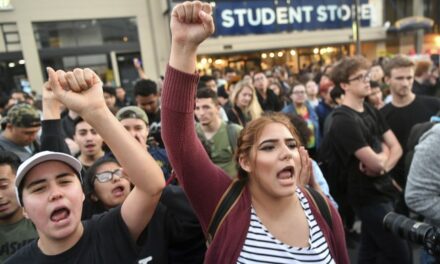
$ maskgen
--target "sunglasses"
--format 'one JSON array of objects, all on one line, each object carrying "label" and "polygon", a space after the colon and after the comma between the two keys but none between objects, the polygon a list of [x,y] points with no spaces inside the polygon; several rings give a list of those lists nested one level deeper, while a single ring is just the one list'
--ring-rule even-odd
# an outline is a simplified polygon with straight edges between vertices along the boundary
[{"label": "sunglasses", "polygon": [[95,180],[96,180],[101,183],[103,183],[111,181],[115,175],[121,178],[124,176],[121,168],[119,168],[113,171],[106,171],[99,173],[98,172],[95,176]]}]

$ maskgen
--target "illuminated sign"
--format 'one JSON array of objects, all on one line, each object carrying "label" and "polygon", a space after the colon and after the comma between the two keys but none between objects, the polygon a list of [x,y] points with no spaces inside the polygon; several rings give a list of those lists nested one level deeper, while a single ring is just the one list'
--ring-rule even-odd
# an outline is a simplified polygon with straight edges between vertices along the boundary
[{"label": "illuminated sign", "polygon": [[[216,22],[216,35],[225,35],[260,34],[288,31],[297,31],[327,29],[350,28],[352,24],[355,8],[352,0],[298,0],[292,1],[254,0],[252,1],[216,1],[215,6],[214,14]],[[383,15],[377,13],[382,7],[377,10],[376,1],[361,0],[359,8],[359,12],[361,20],[361,26],[366,27],[372,26],[374,17]]]}]

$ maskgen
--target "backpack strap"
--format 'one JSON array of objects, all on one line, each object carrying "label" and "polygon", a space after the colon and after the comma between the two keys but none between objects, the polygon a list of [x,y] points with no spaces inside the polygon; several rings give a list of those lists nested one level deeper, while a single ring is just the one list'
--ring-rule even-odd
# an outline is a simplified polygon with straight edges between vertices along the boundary
[{"label": "backpack strap", "polygon": [[323,196],[322,194],[312,188],[308,187],[305,187],[305,191],[309,194],[309,196],[314,204],[318,209],[320,213],[324,218],[331,229],[333,229],[332,214],[331,216],[330,206],[327,201]]},{"label": "backpack strap", "polygon": [[236,110],[235,107],[232,107],[231,110],[236,117],[241,126],[244,127],[243,122],[241,120],[240,116]]},{"label": "backpack strap", "polygon": [[233,123],[228,123],[226,124],[228,139],[229,143],[231,147],[233,153],[235,153],[236,148],[237,144],[238,134],[239,134],[237,130],[237,125]]},{"label": "backpack strap", "polygon": [[200,123],[197,122],[195,125],[196,131],[196,133],[206,152],[211,159],[211,144],[207,138],[205,136],[203,131],[202,130]]},{"label": "backpack strap", "polygon": [[241,180],[235,179],[237,180],[233,180],[219,201],[207,229],[207,244],[210,244],[213,239],[219,227],[222,223],[225,218],[233,207],[242,193],[245,185],[247,181],[242,179]]}]

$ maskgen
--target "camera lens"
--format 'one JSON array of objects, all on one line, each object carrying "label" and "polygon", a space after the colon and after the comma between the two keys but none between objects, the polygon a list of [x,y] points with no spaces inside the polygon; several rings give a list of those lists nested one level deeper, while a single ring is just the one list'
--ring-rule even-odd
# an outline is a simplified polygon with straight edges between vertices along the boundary
[{"label": "camera lens", "polygon": [[424,223],[418,222],[403,216],[399,215],[395,213],[388,213],[384,218],[383,222],[385,229],[390,230],[392,233],[418,244],[425,244],[428,233],[432,230],[432,226]]}]

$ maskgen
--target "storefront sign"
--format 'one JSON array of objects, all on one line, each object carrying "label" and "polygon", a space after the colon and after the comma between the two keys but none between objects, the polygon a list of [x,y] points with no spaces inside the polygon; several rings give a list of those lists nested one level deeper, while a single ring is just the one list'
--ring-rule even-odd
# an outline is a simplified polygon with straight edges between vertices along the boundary
[{"label": "storefront sign", "polygon": [[[214,13],[216,22],[216,35],[232,35],[272,33],[286,31],[296,31],[326,29],[346,28],[351,27],[355,8],[352,0],[291,0],[289,1],[259,0],[249,1],[216,1],[215,9]],[[361,19],[361,26],[367,27],[372,25],[373,16],[382,15],[376,13],[375,6],[368,0],[360,0],[360,4],[359,11]]]}]

